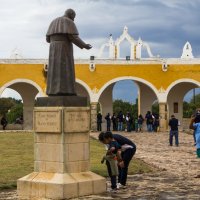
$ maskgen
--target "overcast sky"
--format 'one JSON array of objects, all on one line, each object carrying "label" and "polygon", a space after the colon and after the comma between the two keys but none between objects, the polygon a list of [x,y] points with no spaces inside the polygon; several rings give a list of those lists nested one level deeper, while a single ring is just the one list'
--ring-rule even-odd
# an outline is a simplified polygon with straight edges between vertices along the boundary
[{"label": "overcast sky", "polygon": [[81,57],[85,58],[92,54],[96,55],[101,44],[107,41],[109,34],[112,33],[115,40],[121,34],[124,26],[128,26],[129,32],[136,40],[140,37],[145,41],[149,43],[154,55],[158,54],[162,57],[181,57],[182,49],[186,41],[190,42],[193,48],[194,57],[200,57],[200,39],[199,35],[200,31],[199,21],[200,17],[200,0],[0,0],[0,16],[1,22],[0,31],[1,35],[0,40],[0,58],[10,57],[11,52],[17,47],[24,58],[47,58],[48,54],[48,45],[45,40],[45,35],[51,21],[56,17],[63,15],[64,11],[69,8],[73,8],[77,14],[75,21],[81,37],[87,42],[92,44],[94,48],[90,51],[84,50],[75,50],[75,58]]},{"label": "overcast sky", "polygon": [[[13,50],[17,48],[20,54],[25,58],[48,58],[48,45],[45,40],[45,35],[49,25],[52,20],[57,17],[63,15],[64,11],[69,8],[73,8],[77,14],[75,21],[81,38],[88,43],[92,44],[93,48],[91,51],[75,49],[74,57],[79,58],[89,58],[90,55],[97,55],[100,46],[107,41],[109,34],[112,34],[114,39],[120,36],[125,25],[128,26],[130,35],[136,40],[140,37],[149,44],[154,55],[159,55],[162,57],[181,57],[182,49],[186,41],[190,42],[193,49],[193,53],[195,57],[200,57],[200,28],[199,24],[200,16],[200,0],[0,0],[0,17],[1,21],[0,26],[0,58],[9,58]],[[128,55],[128,51],[123,54]],[[133,99],[132,95],[129,99]]]}]

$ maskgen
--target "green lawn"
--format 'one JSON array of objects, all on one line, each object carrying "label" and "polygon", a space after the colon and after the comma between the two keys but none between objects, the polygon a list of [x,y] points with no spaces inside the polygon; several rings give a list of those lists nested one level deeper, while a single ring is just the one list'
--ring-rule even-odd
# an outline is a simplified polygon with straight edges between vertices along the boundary
[{"label": "green lawn", "polygon": [[[33,160],[34,156],[33,153],[33,133],[0,133],[0,189],[12,188],[16,188],[16,181],[17,179],[26,175],[33,171]],[[107,176],[106,168],[105,164],[100,163],[101,159],[105,152],[104,146],[94,139],[91,139],[90,145],[91,159],[91,170],[94,172],[99,174],[103,176]],[[149,172],[153,169],[140,160],[134,159],[134,161],[130,163],[129,174]]]},{"label": "green lawn", "polygon": [[31,133],[1,133],[0,136],[0,189],[3,188],[7,188],[16,187],[16,180],[21,177],[33,171],[33,134]]}]

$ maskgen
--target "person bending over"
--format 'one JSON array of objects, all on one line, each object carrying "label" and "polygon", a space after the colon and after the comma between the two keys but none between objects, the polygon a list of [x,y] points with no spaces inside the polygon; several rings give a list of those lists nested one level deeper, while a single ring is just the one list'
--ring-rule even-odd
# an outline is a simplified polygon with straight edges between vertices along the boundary
[{"label": "person bending over", "polygon": [[129,164],[134,155],[136,151],[136,146],[132,141],[125,137],[118,134],[112,134],[111,132],[107,131],[108,132],[101,133],[99,136],[99,140],[105,144],[112,144],[110,143],[114,140],[113,139],[121,146],[121,159],[120,159],[118,164],[119,166],[118,187],[119,188],[125,188],[127,180],[127,177]]}]

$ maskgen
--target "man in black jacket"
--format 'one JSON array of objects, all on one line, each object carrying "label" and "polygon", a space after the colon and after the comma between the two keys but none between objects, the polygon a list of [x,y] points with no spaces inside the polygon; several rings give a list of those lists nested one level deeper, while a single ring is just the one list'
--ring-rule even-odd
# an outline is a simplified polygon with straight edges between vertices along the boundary
[{"label": "man in black jacket", "polygon": [[124,116],[121,110],[118,114],[117,118],[118,120],[118,131],[123,131],[123,126]]},{"label": "man in black jacket", "polygon": [[111,118],[110,113],[108,113],[105,118],[106,119],[107,127],[107,131],[110,131],[111,123]]},{"label": "man in black jacket", "polygon": [[147,130],[148,132],[152,132],[153,128],[153,117],[150,111],[147,111],[147,113],[145,117],[147,126]]},{"label": "man in black jacket", "polygon": [[176,119],[174,115],[172,115],[170,120],[169,123],[170,129],[171,127],[170,131],[169,142],[171,147],[173,144],[173,136],[175,136],[175,143],[178,148],[179,143],[178,136],[178,128],[179,124],[178,119]]},{"label": "man in black jacket", "polygon": [[117,131],[117,117],[114,112],[113,115],[111,119],[113,124],[113,131]]},{"label": "man in black jacket", "polygon": [[97,131],[101,131],[102,129],[102,116],[100,112],[97,114]]}]

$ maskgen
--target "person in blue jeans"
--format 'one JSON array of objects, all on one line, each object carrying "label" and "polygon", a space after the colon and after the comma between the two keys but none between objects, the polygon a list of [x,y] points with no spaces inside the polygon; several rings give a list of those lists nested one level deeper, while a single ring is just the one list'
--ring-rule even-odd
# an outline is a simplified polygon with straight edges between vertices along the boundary
[{"label": "person in blue jeans", "polygon": [[196,152],[197,154],[197,158],[200,158],[200,109],[197,109],[195,117],[193,115],[190,123],[190,129],[193,129],[195,134],[196,146],[196,150],[197,148]]},{"label": "person in blue jeans", "polygon": [[142,127],[144,120],[143,116],[140,114],[138,118],[138,132],[142,132]]},{"label": "person in blue jeans", "polygon": [[126,119],[127,132],[131,132],[131,124],[132,118],[129,112],[127,112]]},{"label": "person in blue jeans", "polygon": [[178,148],[179,144],[178,131],[178,128],[179,124],[178,119],[176,119],[174,115],[171,115],[171,118],[169,122],[170,130],[169,140],[170,146],[173,146],[173,138],[175,135],[175,143]]},{"label": "person in blue jeans", "polygon": [[118,131],[123,131],[123,126],[124,116],[121,110],[118,114],[117,118],[118,120]]},{"label": "person in blue jeans", "polygon": [[125,188],[126,186],[128,171],[128,169],[130,162],[132,159],[136,151],[136,146],[132,141],[125,137],[121,135],[117,134],[113,134],[110,132],[102,132],[99,136],[99,140],[105,144],[110,144],[113,140],[114,139],[121,147],[121,159],[118,164],[119,166],[118,186],[118,188]]},{"label": "person in blue jeans", "polygon": [[111,118],[110,113],[108,113],[105,118],[106,119],[107,127],[107,131],[110,131],[111,123]]},{"label": "person in blue jeans", "polygon": [[152,132],[153,130],[153,116],[150,111],[147,111],[145,118],[146,119],[147,129],[148,132]]}]

